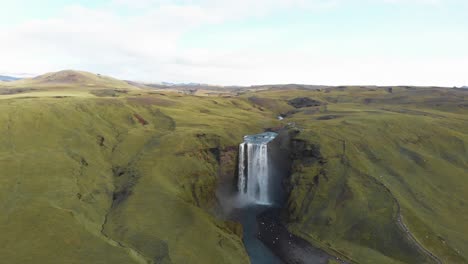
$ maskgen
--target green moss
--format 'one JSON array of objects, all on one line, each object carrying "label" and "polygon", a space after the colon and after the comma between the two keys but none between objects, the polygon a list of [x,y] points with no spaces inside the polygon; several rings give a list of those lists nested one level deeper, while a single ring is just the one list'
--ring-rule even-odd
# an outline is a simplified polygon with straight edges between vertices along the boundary
[{"label": "green moss", "polygon": [[[0,95],[0,196],[2,212],[0,216],[0,254],[5,263],[35,262],[61,263],[65,260],[96,263],[249,263],[241,241],[242,231],[237,224],[224,222],[214,217],[217,203],[215,193],[221,175],[228,180],[236,165],[236,151],[227,151],[242,140],[243,135],[261,132],[266,128],[286,125],[301,133],[296,137],[306,144],[302,154],[295,157],[288,206],[288,226],[291,231],[332,253],[359,263],[432,263],[431,259],[417,248],[397,223],[399,206],[405,223],[419,243],[446,263],[466,263],[468,258],[467,204],[468,182],[466,178],[468,150],[466,95],[455,90],[394,88],[391,95],[383,89],[368,89],[353,87],[317,91],[297,90],[281,90],[250,92],[234,98],[182,96],[173,93],[157,94],[133,89],[116,97],[94,97],[89,87],[37,90],[11,95]],[[286,102],[295,97],[306,97],[326,103],[326,106],[300,109],[282,121],[276,120],[276,115],[294,110]]]},{"label": "green moss", "polygon": [[[326,107],[302,109],[286,118],[282,123],[290,123],[295,130],[300,132],[298,138],[312,145],[320,145],[322,158],[315,157],[316,162],[299,159],[294,162],[291,180],[291,193],[288,203],[290,229],[320,247],[360,263],[424,263],[433,261],[410,241],[396,222],[398,207],[400,203],[403,220],[420,244],[438,257],[443,263],[466,263],[468,254],[466,225],[459,225],[465,222],[468,208],[465,203],[468,186],[465,175],[468,167],[468,146],[466,110],[466,93],[451,89],[394,87],[392,95],[382,88],[371,89],[358,87],[346,87],[342,89],[325,89],[320,91],[280,90],[246,94],[246,98],[256,96],[259,102],[270,102],[274,100],[284,103],[291,98],[306,97],[328,103]],[[270,103],[264,106],[274,110],[276,106]]]},{"label": "green moss", "polygon": [[[217,105],[210,100],[200,100],[188,97],[171,99],[182,107],[170,108],[154,105],[129,103],[124,99],[95,99],[79,98],[46,99],[0,100],[1,139],[0,144],[1,189],[0,194],[5,206],[1,219],[2,244],[9,244],[0,250],[4,261],[15,264],[17,254],[24,256],[24,260],[33,259],[50,263],[59,263],[66,259],[97,263],[102,262],[127,263],[144,261],[154,263],[217,263],[247,263],[248,259],[238,234],[220,224],[208,212],[216,204],[215,191],[217,185],[218,159],[210,150],[240,141],[243,135],[261,130],[263,114],[234,108],[228,118],[216,114],[198,114],[191,109],[211,107],[213,113],[232,105],[228,100],[216,99]],[[46,258],[52,250],[60,252],[55,260]],[[148,122],[145,126],[136,120],[135,113]],[[67,239],[80,241],[75,243],[62,243]],[[82,254],[90,249],[86,259]],[[35,242],[34,237],[42,246],[35,246]]]}]

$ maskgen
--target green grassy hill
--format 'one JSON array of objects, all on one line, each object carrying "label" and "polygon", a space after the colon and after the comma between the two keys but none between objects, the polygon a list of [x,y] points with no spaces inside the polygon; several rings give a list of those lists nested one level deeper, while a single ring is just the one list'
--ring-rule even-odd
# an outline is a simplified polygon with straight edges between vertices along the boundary
[{"label": "green grassy hill", "polygon": [[2,84],[11,87],[31,87],[29,86],[45,88],[60,87],[60,88],[67,87],[82,88],[87,87],[110,88],[135,88],[127,83],[127,82],[110,77],[98,74],[88,72],[71,70],[65,70],[63,71],[48,73],[32,78],[23,79]]},{"label": "green grassy hill", "polygon": [[28,78],[10,82],[0,82],[0,93],[3,99],[10,98],[24,97],[25,94],[30,97],[69,97],[73,96],[86,97],[92,97],[96,96],[103,97],[115,97],[126,94],[136,94],[146,87],[142,85],[139,87],[132,85],[127,82],[103,75],[80,71],[68,70],[49,73],[32,78]]},{"label": "green grassy hill", "polygon": [[261,131],[265,120],[263,113],[242,102],[235,107],[231,99],[206,99],[148,94],[144,97],[97,98],[77,97],[63,98],[26,96],[21,99],[0,99],[0,182],[0,198],[3,212],[0,216],[1,247],[0,254],[2,263],[22,263],[30,261],[37,263],[63,263],[66,259],[78,263],[246,263],[248,259],[239,237],[227,225],[207,212],[217,203],[214,197],[218,167],[216,156],[209,150],[237,144],[244,134]]},{"label": "green grassy hill", "polygon": [[[356,263],[434,263],[433,259],[427,257],[423,249],[414,246],[414,242],[405,235],[405,224],[421,246],[433,253],[444,263],[468,263],[468,207],[466,203],[468,186],[468,139],[467,92],[437,88],[398,88],[389,93],[384,89],[366,89],[355,87],[346,88],[317,91],[283,91],[262,93],[264,107],[273,106],[264,102],[276,102],[271,109],[279,114],[288,111],[294,111],[283,122],[294,123],[299,133],[296,139],[304,145],[300,152],[311,153],[310,157],[299,155],[294,162],[288,213],[289,228],[312,242],[346,257]],[[323,102],[323,106],[294,109],[287,105],[287,100],[299,96],[306,96]],[[402,224],[398,222],[400,209]],[[248,96],[261,97],[257,94]]]},{"label": "green grassy hill", "polygon": [[[290,194],[284,219],[289,229],[319,247],[357,263],[435,263],[425,250],[429,251],[444,263],[468,263],[468,113],[467,92],[461,89],[395,87],[391,93],[382,88],[341,87],[310,90],[302,89],[247,91],[240,96],[224,97],[207,96],[201,97],[139,89],[122,82],[83,72],[64,86],[63,72],[0,87],[0,235],[0,263],[7,263],[116,263],[249,263],[237,224],[219,220],[215,194],[223,157],[235,165],[236,155],[219,156],[225,149],[235,149],[244,135],[261,132],[270,127],[289,126],[293,135],[293,173],[288,183]],[[305,97],[322,102],[321,106],[296,109],[287,102],[295,97]],[[281,121],[275,119],[280,113],[287,117]],[[405,231],[409,229],[417,243]]]}]

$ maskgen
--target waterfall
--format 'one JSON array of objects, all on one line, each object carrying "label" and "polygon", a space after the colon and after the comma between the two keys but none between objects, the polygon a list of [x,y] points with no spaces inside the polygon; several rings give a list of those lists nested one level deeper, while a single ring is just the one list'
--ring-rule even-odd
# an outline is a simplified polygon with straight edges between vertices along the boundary
[{"label": "waterfall", "polygon": [[274,139],[278,134],[271,132],[267,132],[262,134],[246,136],[244,138],[244,142],[239,145],[239,167],[238,188],[240,197],[249,202],[260,204],[271,204],[269,184],[270,185],[269,163],[268,152],[268,143]]},{"label": "waterfall", "polygon": [[239,147],[239,171],[238,184],[238,188],[240,193],[244,193],[246,190],[246,181],[245,168],[246,170],[245,161],[245,149],[246,143],[241,143]]}]

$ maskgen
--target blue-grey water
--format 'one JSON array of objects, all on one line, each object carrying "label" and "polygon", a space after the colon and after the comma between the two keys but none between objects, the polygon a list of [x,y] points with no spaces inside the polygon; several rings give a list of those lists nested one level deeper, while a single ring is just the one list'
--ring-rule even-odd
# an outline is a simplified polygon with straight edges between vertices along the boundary
[{"label": "blue-grey water", "polygon": [[273,254],[271,250],[264,245],[257,237],[259,230],[257,220],[257,215],[270,207],[262,205],[253,205],[242,209],[240,220],[243,226],[244,230],[244,234],[243,241],[248,254],[249,254],[252,264],[282,264],[283,262],[277,257]]}]

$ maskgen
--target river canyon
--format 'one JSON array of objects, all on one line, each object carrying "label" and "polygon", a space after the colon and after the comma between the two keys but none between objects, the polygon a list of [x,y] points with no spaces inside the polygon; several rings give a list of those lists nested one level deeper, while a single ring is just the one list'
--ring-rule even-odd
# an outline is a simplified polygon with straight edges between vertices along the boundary
[{"label": "river canyon", "polygon": [[313,247],[306,241],[290,233],[281,220],[281,215],[285,213],[284,209],[286,201],[285,185],[290,172],[289,137],[287,131],[283,131],[279,134],[274,132],[265,132],[260,134],[244,136],[244,141],[239,146],[238,164],[237,191],[234,198],[235,208],[231,216],[235,220],[240,222],[243,227],[243,243],[253,264],[312,263],[313,264],[326,264],[332,257],[321,250]]}]

